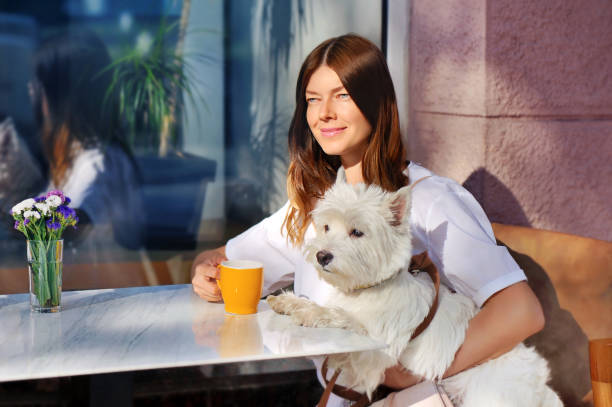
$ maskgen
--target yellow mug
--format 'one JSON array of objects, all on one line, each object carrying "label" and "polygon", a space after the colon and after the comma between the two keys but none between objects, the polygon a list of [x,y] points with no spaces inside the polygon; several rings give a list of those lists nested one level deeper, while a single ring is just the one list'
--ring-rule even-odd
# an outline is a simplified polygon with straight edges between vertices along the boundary
[{"label": "yellow mug", "polygon": [[227,260],[219,264],[220,275],[217,283],[221,291],[222,297],[225,304],[225,311],[234,314],[253,314],[257,312],[257,307],[262,294],[263,282],[263,264],[258,262],[247,260]]}]

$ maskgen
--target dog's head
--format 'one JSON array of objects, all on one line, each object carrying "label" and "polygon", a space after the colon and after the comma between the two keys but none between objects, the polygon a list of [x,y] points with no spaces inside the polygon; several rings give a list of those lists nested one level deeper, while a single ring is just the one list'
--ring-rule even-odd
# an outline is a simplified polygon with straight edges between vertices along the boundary
[{"label": "dog's head", "polygon": [[316,232],[316,237],[310,240],[306,247],[307,258],[315,267],[324,280],[342,291],[347,292],[363,287],[374,285],[391,277],[407,265],[411,257],[411,239],[409,219],[410,213],[410,187],[404,187],[395,192],[386,192],[376,185],[367,186],[363,184],[351,185],[346,182],[344,171],[340,166],[335,184],[326,193],[323,199],[319,201],[312,213],[312,217]]}]

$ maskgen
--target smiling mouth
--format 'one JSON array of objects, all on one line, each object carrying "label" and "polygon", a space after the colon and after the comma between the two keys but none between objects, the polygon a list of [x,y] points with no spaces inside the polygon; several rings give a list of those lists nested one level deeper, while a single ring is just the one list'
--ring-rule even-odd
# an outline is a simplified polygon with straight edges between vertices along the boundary
[{"label": "smiling mouth", "polygon": [[321,134],[326,137],[331,137],[336,135],[342,132],[347,128],[345,127],[340,127],[336,128],[329,128],[321,129]]}]

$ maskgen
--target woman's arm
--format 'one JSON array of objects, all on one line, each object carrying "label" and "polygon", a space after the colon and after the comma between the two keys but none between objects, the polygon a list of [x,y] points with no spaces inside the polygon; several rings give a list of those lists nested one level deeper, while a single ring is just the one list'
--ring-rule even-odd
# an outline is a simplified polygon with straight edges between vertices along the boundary
[{"label": "woman's arm", "polygon": [[[527,338],[543,329],[545,320],[541,306],[537,298],[527,283],[523,281],[510,286],[496,293],[486,301],[478,314],[470,321],[463,344],[456,353],[454,361],[443,376],[448,377],[507,352]],[[384,384],[395,389],[402,389],[415,384],[423,380],[398,366],[387,370]]]}]

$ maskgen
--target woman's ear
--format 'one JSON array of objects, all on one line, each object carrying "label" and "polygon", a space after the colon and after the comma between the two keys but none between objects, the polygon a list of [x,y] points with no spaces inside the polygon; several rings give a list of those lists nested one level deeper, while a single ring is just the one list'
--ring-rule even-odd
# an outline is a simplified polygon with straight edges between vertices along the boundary
[{"label": "woman's ear", "polygon": [[336,180],[335,182],[338,184],[339,183],[346,183],[347,181],[346,174],[344,169],[342,165],[341,164],[337,171]]}]

